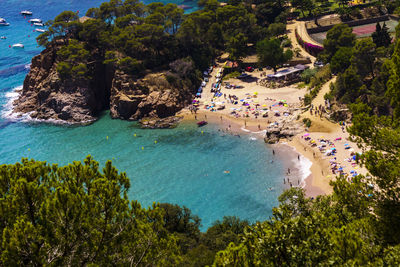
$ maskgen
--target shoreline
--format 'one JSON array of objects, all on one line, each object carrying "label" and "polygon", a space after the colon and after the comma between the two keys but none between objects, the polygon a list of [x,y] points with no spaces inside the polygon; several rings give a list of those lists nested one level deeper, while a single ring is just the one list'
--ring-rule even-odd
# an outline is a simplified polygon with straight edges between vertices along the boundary
[{"label": "shoreline", "polygon": [[4,109],[0,114],[0,118],[1,117],[8,120],[12,122],[35,123],[42,123],[58,125],[65,126],[83,126],[88,125],[97,121],[97,119],[88,121],[84,121],[76,123],[74,123],[62,120],[50,119],[44,120],[46,119],[41,119],[33,118],[29,115],[33,112],[26,113],[14,112],[14,102],[20,95],[24,86],[22,85],[14,87],[11,91],[5,93],[6,103],[3,105]]},{"label": "shoreline", "polygon": [[[264,144],[277,152],[278,157],[284,156],[290,158],[290,160],[281,159],[285,167],[291,170],[289,177],[286,175],[286,179],[289,178],[293,185],[302,187],[305,191],[306,196],[311,197],[315,197],[319,195],[329,194],[333,191],[328,182],[326,183],[318,183],[318,181],[323,181],[321,176],[316,175],[321,172],[321,168],[312,156],[311,151],[309,153],[302,153],[300,143],[297,145],[293,142],[300,135],[296,135],[293,140],[270,145]],[[195,116],[197,117],[197,121],[206,120],[210,123],[218,125],[223,131],[229,131],[233,134],[255,135],[258,138],[264,138],[265,136],[266,130],[258,129],[258,125],[264,123],[265,126],[265,121],[250,119],[236,118],[216,112],[207,112],[199,110],[197,114],[191,114],[189,110],[185,109],[180,112],[183,117],[182,121],[196,121]],[[291,187],[286,182],[285,189],[289,189]],[[244,125],[244,121],[246,121],[246,126]],[[296,175],[300,176],[302,177],[296,177]]]},{"label": "shoreline", "polygon": [[[307,145],[300,142],[300,137],[304,132],[293,137],[291,141],[287,140],[270,146],[280,154],[290,154],[291,161],[282,160],[286,168],[291,169],[291,181],[294,186],[300,186],[304,188],[305,192],[308,197],[315,197],[322,194],[331,194],[332,188],[324,175],[329,173],[329,163],[321,157],[314,158],[310,148],[306,152],[303,148],[307,149]],[[261,118],[257,119],[253,118],[236,118],[220,112],[212,112],[203,110],[199,110],[196,114],[192,114],[186,107],[175,115],[182,116],[182,121],[196,121],[195,115],[198,121],[203,119],[209,122],[217,125],[224,131],[229,131],[233,134],[238,134],[252,135],[258,138],[265,138],[266,129],[265,131],[266,118]],[[59,125],[71,125],[67,123],[61,123],[54,121],[39,120],[30,118],[29,114],[20,115],[12,112],[14,99],[18,96],[21,86],[17,86],[11,91],[7,93],[9,99],[5,105],[6,109],[2,113],[2,117],[15,122],[40,123],[51,123]],[[299,179],[293,179],[295,174],[301,176],[301,182],[296,181]],[[296,161],[297,155],[303,158],[298,165]],[[286,190],[291,187],[285,186]],[[303,168],[304,163],[307,167]]]}]

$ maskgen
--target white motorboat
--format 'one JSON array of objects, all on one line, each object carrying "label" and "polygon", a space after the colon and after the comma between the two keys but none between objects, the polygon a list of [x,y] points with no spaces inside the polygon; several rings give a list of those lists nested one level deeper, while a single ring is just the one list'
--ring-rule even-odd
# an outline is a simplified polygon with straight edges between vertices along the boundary
[{"label": "white motorboat", "polygon": [[46,32],[46,30],[37,28],[34,30],[37,32],[41,32],[42,33]]},{"label": "white motorboat", "polygon": [[13,43],[12,48],[24,48],[24,45],[20,43],[16,43],[18,44],[14,44]]},{"label": "white motorboat", "polygon": [[43,27],[45,25],[42,23],[34,23],[32,24],[39,27]]},{"label": "white motorboat", "polygon": [[42,20],[37,18],[33,19],[30,19],[29,22],[32,23],[42,23]]},{"label": "white motorboat", "polygon": [[10,24],[6,22],[7,21],[3,18],[0,18],[0,26],[9,26]]},{"label": "white motorboat", "polygon": [[34,14],[30,11],[28,10],[24,10],[20,12],[20,14],[25,16],[27,15],[31,15]]},{"label": "white motorboat", "polygon": [[7,37],[5,36],[1,36],[0,39],[7,39]]}]

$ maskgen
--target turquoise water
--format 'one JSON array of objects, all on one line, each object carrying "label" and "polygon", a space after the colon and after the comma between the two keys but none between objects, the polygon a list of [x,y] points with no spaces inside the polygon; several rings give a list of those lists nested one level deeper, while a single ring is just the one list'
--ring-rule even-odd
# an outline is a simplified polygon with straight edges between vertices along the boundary
[{"label": "turquoise water", "polygon": [[[285,168],[277,157],[272,164],[272,150],[267,148],[262,141],[244,135],[240,138],[220,132],[216,126],[208,125],[200,129],[193,123],[188,122],[181,124],[178,128],[169,130],[140,130],[134,122],[111,120],[106,112],[99,121],[91,125],[79,127],[31,123],[10,120],[7,114],[11,97],[15,95],[14,88],[21,86],[28,71],[26,66],[34,55],[38,54],[41,49],[36,46],[32,27],[18,14],[20,10],[28,9],[34,12],[34,16],[45,20],[50,19],[63,10],[80,10],[82,15],[88,8],[102,2],[93,0],[65,1],[2,1],[0,3],[0,17],[5,17],[12,25],[0,28],[0,36],[7,36],[7,40],[0,40],[0,111],[2,115],[0,119],[0,163],[14,163],[24,157],[28,157],[53,163],[66,164],[74,160],[81,160],[89,154],[102,163],[109,159],[113,160],[118,169],[127,173],[131,180],[130,199],[137,199],[145,206],[151,205],[153,201],[174,203],[186,206],[201,217],[204,231],[214,221],[226,215],[234,215],[251,221],[264,220],[271,214],[271,208],[277,204],[277,198],[283,189],[282,180]],[[17,50],[7,47],[18,42],[25,44],[25,49]]]}]

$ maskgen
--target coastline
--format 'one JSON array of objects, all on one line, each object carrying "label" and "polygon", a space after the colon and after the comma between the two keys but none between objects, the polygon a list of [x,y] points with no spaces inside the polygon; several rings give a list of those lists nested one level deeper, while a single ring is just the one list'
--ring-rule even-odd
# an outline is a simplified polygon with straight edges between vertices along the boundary
[{"label": "coastline", "polygon": [[59,125],[72,126],[83,126],[88,125],[95,122],[97,120],[92,120],[84,121],[77,123],[73,123],[62,120],[50,119],[46,120],[42,119],[33,118],[29,115],[33,112],[23,113],[14,112],[14,102],[20,95],[24,86],[22,85],[14,87],[11,91],[4,94],[7,99],[6,103],[3,106],[4,109],[1,111],[0,116],[12,122],[36,123],[43,123]]},{"label": "coastline", "polygon": [[[299,186],[304,188],[305,192],[308,197],[315,197],[319,195],[332,193],[332,189],[327,181],[323,180],[322,175],[318,175],[322,170],[318,162],[312,156],[312,152],[306,153],[302,153],[303,148],[300,143],[294,142],[299,136],[295,136],[292,141],[282,142],[272,145],[265,144],[275,151],[276,155],[281,158],[285,168],[290,169],[290,174],[285,176],[293,186]],[[178,114],[184,117],[181,121],[196,121],[207,120],[207,122],[218,125],[224,131],[228,131],[235,135],[253,135],[257,138],[264,138],[266,130],[258,130],[258,125],[264,123],[265,126],[265,121],[253,119],[236,118],[216,112],[208,112],[199,110],[196,114],[191,114],[189,110],[185,109]],[[288,189],[290,188],[289,184],[286,182],[285,188]],[[244,121],[246,121],[246,126],[244,125]]]},{"label": "coastline", "polygon": [[[283,156],[283,161],[286,167],[292,170],[290,175],[293,186],[297,186],[299,176],[301,176],[301,181],[298,185],[304,188],[305,192],[308,197],[314,197],[321,195],[331,194],[334,190],[329,183],[337,177],[332,171],[332,166],[330,161],[334,159],[341,165],[346,173],[352,169],[359,174],[367,175],[368,173],[365,167],[359,166],[347,160],[350,156],[350,152],[362,153],[361,149],[354,143],[349,140],[349,134],[341,129],[339,125],[318,116],[310,115],[308,111],[301,115],[300,120],[304,117],[308,117],[312,119],[314,125],[308,131],[304,131],[296,135],[290,140],[285,140],[276,144],[270,145],[279,155]],[[227,131],[233,134],[253,135],[257,138],[264,138],[266,133],[265,126],[266,122],[258,119],[250,118],[237,118],[218,112],[212,112],[203,110],[199,110],[196,115],[198,121],[205,120],[208,122],[219,125],[223,131]],[[306,132],[312,140],[317,140],[322,137],[329,140],[334,140],[340,136],[340,141],[333,141],[338,153],[333,157],[329,157],[320,152],[317,146],[312,147],[303,137]],[[189,110],[183,109],[180,113],[185,121],[196,121],[195,114],[191,114]],[[347,149],[345,145],[350,145],[352,149]],[[259,129],[258,124],[264,125]],[[246,120],[246,127],[244,123]]]}]

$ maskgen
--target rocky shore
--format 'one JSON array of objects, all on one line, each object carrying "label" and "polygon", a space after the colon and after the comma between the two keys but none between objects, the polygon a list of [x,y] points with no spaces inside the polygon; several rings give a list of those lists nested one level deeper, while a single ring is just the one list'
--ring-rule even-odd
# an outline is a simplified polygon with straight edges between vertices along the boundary
[{"label": "rocky shore", "polygon": [[285,139],[291,141],[293,137],[300,133],[304,130],[304,127],[299,123],[295,121],[291,121],[289,122],[283,123],[279,125],[268,126],[266,129],[266,134],[264,138],[264,141],[269,144],[274,144],[279,143],[281,139]]},{"label": "rocky shore", "polygon": [[[149,118],[156,121],[172,116],[191,102],[194,96],[193,91],[199,82],[180,77],[179,83],[170,83],[167,79],[168,72],[151,73],[139,78],[129,75],[118,69],[102,64],[102,60],[94,53],[91,57],[93,63],[88,68],[90,72],[90,79],[73,78],[62,80],[56,68],[59,62],[57,54],[61,44],[53,44],[32,59],[31,69],[24,81],[23,88],[19,97],[14,102],[14,113],[21,114],[29,114],[32,119],[63,121],[70,124],[77,124],[95,121],[102,111],[109,109],[112,118],[127,120],[139,120],[143,118]],[[165,122],[156,123],[152,126],[166,127]]]}]

